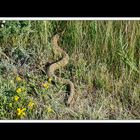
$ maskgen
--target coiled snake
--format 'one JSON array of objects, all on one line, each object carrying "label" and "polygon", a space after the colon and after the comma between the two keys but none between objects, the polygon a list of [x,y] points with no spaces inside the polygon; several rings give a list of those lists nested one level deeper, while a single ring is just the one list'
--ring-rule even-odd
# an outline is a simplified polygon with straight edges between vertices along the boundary
[{"label": "coiled snake", "polygon": [[64,79],[55,75],[54,72],[58,69],[63,67],[68,63],[69,59],[69,57],[67,53],[62,49],[58,46],[59,35],[57,34],[53,36],[52,41],[52,45],[53,51],[55,55],[60,54],[62,55],[62,57],[59,61],[55,62],[48,67],[47,66],[47,70],[46,73],[48,77],[53,77],[55,81],[57,81],[63,84],[65,84],[69,86],[69,94],[68,98],[66,102],[66,105],[70,105],[71,102],[73,98],[75,88],[74,90],[74,84],[68,79]]}]

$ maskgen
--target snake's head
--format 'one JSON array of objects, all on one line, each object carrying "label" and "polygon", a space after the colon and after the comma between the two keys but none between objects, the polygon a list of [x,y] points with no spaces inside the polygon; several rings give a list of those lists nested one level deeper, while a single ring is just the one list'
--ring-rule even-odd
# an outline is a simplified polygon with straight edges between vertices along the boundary
[{"label": "snake's head", "polygon": [[59,35],[57,34],[53,37],[58,40],[59,39]]},{"label": "snake's head", "polygon": [[56,45],[59,39],[59,35],[57,34],[53,36],[52,40],[52,44],[55,45]]}]

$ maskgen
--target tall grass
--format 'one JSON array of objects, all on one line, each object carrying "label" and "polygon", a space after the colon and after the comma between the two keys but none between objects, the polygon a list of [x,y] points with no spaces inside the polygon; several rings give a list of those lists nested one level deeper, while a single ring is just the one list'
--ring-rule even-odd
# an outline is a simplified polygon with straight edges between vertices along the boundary
[{"label": "tall grass", "polygon": [[[54,61],[54,57],[52,52],[51,39],[54,34],[62,32],[63,33],[60,39],[60,46],[69,54],[70,58],[69,64],[58,72],[59,75],[72,80],[75,85],[76,89],[75,97],[71,107],[67,108],[63,103],[63,97],[65,89],[62,84],[52,88],[48,91],[50,98],[46,95],[43,97],[45,101],[42,106],[38,106],[36,111],[26,119],[140,119],[140,90],[139,86],[140,82],[140,30],[140,21],[6,21],[5,26],[0,29],[0,52],[5,52],[9,58],[13,58],[12,53],[17,48],[27,55],[32,54],[33,58],[29,65],[33,64],[42,69],[45,63]],[[7,62],[6,69],[9,66],[14,64],[6,60],[1,54],[0,69],[1,73],[0,92],[1,97],[5,97],[4,95],[6,88],[11,89],[9,80],[13,78],[13,75],[11,76],[12,71],[7,71],[6,80],[4,79],[4,73],[2,69],[5,64],[1,62]],[[55,113],[50,115],[45,111],[48,106],[51,106],[55,111]],[[33,73],[34,77],[40,78],[41,73]],[[12,118],[12,116],[1,115],[2,119]],[[38,103],[42,104],[42,99],[39,99]]]}]

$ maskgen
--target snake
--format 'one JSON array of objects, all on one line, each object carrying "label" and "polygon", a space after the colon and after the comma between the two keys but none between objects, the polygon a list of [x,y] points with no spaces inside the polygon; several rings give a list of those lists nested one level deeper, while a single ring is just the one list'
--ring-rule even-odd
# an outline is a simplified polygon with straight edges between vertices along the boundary
[{"label": "snake", "polygon": [[66,84],[69,88],[68,97],[65,103],[67,104],[65,105],[70,105],[74,95],[75,90],[73,82],[68,79],[66,79],[56,76],[55,73],[56,70],[61,68],[67,65],[69,61],[69,56],[64,50],[59,47],[58,42],[59,38],[60,38],[58,34],[57,34],[53,36],[51,41],[53,53],[56,55],[61,54],[62,58],[55,62],[51,64],[47,67],[46,73],[49,79],[50,78],[54,78],[54,80],[61,83],[62,84]]}]

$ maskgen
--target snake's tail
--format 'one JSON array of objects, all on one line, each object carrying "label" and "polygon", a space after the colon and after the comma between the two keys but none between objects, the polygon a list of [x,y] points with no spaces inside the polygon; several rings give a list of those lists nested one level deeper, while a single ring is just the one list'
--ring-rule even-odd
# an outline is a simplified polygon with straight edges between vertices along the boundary
[{"label": "snake's tail", "polygon": [[67,83],[69,86],[69,91],[70,95],[68,95],[67,105],[70,105],[73,99],[74,93],[74,85],[69,79]]},{"label": "snake's tail", "polygon": [[68,86],[68,92],[69,90],[68,95],[68,96],[65,102],[67,106],[68,104],[68,107],[71,103],[73,99],[74,93],[74,85],[71,81],[67,79],[63,79],[59,77],[58,77],[55,75],[54,74],[55,81],[59,81],[60,83],[65,84]]}]

